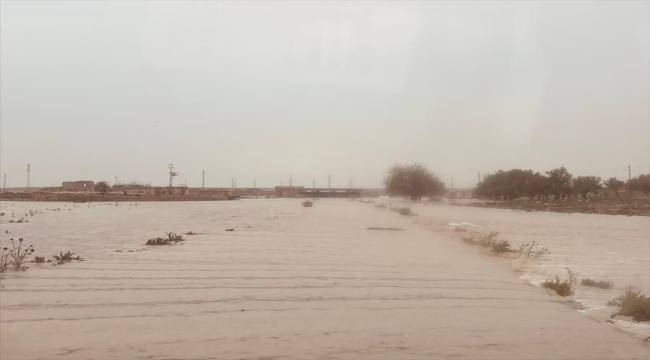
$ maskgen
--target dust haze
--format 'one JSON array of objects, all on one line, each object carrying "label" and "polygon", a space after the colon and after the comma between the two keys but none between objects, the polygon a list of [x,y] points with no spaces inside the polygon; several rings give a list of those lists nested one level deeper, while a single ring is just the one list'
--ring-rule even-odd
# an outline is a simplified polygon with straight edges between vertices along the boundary
[{"label": "dust haze", "polygon": [[292,173],[294,184],[323,186],[331,173],[333,186],[347,186],[352,177],[355,186],[378,187],[387,168],[396,162],[422,162],[448,183],[453,176],[457,187],[474,187],[477,173],[517,167],[540,170],[566,165],[573,173],[625,178],[628,164],[638,173],[649,171],[649,6],[647,2],[456,2],[131,2],[30,2],[1,3],[1,111],[0,160],[10,186],[23,186],[25,165],[32,164],[32,186],[48,186],[72,179],[136,181],[164,186],[169,162],[176,165],[180,181],[198,187],[205,169],[207,186],[228,186],[235,177],[239,186],[277,186]]}]

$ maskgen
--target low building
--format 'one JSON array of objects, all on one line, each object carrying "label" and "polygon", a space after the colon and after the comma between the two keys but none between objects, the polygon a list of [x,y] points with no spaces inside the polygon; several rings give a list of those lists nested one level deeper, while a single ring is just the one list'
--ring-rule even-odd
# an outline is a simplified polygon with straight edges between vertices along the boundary
[{"label": "low building", "polygon": [[275,195],[276,197],[285,198],[289,198],[300,197],[300,194],[305,190],[305,186],[276,186],[275,189]]},{"label": "low building", "polygon": [[67,191],[82,192],[92,192],[94,189],[94,181],[69,181],[65,182],[62,182],[62,188]]},{"label": "low building", "polygon": [[319,198],[358,198],[362,197],[363,189],[331,189],[329,188],[325,189],[317,188],[315,189],[305,189],[302,193],[302,197]]}]

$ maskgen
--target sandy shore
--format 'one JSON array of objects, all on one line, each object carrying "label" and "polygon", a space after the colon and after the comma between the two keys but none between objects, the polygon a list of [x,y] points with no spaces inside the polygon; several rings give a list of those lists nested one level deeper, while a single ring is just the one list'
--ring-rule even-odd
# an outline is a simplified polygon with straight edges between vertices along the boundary
[{"label": "sandy shore", "polygon": [[[355,202],[323,199],[307,210],[293,200],[253,200],[237,202],[155,204],[133,207],[128,217],[113,218],[126,208],[77,208],[46,220],[83,239],[61,243],[56,246],[83,244],[76,248],[87,261],[60,266],[34,265],[25,273],[4,273],[0,295],[0,359],[443,359],[649,359],[650,346],[631,334],[577,312],[562,298],[550,296],[523,282],[507,266],[445,236],[415,226],[411,219]],[[157,230],[198,231],[204,235],[189,237],[185,245],[129,252],[141,248],[142,237]],[[4,224],[0,229],[10,229],[13,234],[28,233],[38,247],[46,248],[51,229],[39,229],[38,217],[28,224]],[[400,228],[406,231],[368,231],[371,226]],[[114,231],[108,242],[106,232]],[[223,231],[234,226],[235,232]]]}]

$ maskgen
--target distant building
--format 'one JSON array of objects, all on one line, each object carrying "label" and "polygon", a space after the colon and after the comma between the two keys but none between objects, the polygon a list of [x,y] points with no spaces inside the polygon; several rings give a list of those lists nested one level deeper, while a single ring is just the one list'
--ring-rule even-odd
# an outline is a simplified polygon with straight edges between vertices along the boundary
[{"label": "distant building", "polygon": [[318,188],[314,189],[305,189],[302,193],[302,197],[321,198],[358,198],[362,196],[364,190],[360,189],[345,189]]},{"label": "distant building", "polygon": [[305,186],[276,186],[275,189],[275,196],[277,197],[284,198],[288,198],[299,197],[301,193],[305,190]]},{"label": "distant building", "polygon": [[62,188],[67,191],[84,192],[92,192],[94,189],[94,181],[70,181],[66,182],[62,182]]}]

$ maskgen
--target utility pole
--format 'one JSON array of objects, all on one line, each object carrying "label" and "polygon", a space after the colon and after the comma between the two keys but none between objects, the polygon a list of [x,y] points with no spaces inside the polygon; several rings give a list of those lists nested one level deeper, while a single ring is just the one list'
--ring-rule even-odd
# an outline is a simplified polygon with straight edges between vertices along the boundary
[{"label": "utility pole", "polygon": [[3,187],[3,191],[6,190],[6,172],[4,175]]},{"label": "utility pole", "polygon": [[331,189],[331,175],[328,175],[328,189]]},{"label": "utility pole", "polygon": [[27,164],[27,171],[26,186],[29,190],[30,187],[30,164]]},{"label": "utility pole", "polygon": [[115,180],[114,185],[117,186],[118,184],[118,176],[114,176]]},{"label": "utility pole", "polygon": [[290,181],[289,186],[292,186],[292,176],[290,173]]},{"label": "utility pole", "polygon": [[628,177],[629,175],[628,190],[631,198],[633,196],[632,194],[631,173],[631,167],[632,166],[628,165]]},{"label": "utility pole", "polygon": [[315,180],[313,180],[313,184],[312,188],[315,189]]},{"label": "utility pole", "polygon": [[172,187],[172,183],[173,177],[178,176],[178,173],[173,171],[174,167],[172,162],[171,164],[168,165],[168,166],[170,170],[169,177],[169,187]]},{"label": "utility pole", "polygon": [[202,187],[204,190],[205,186],[205,170],[203,170],[202,173]]},{"label": "utility pole", "polygon": [[349,181],[349,187],[351,190],[353,183],[353,177],[351,177]]}]

